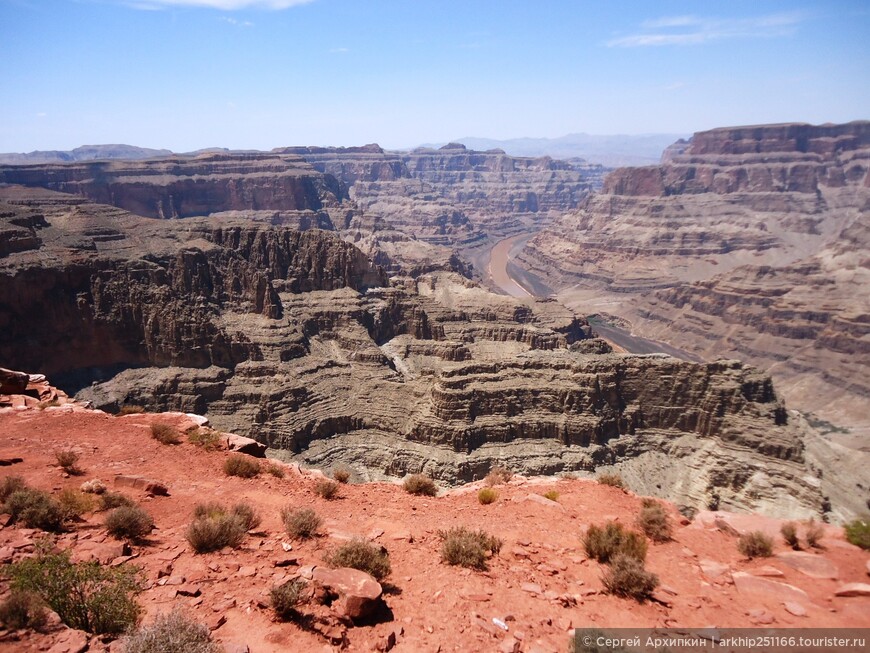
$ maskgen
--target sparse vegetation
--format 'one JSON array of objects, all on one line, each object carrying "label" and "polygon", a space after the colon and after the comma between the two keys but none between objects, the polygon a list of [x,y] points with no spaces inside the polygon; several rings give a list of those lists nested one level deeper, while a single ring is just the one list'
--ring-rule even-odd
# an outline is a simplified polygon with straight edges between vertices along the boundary
[{"label": "sparse vegetation", "polygon": [[143,406],[132,404],[126,404],[121,406],[115,416],[121,416],[135,414],[141,414],[146,412]]},{"label": "sparse vegetation", "polygon": [[213,641],[208,627],[198,622],[180,610],[176,609],[168,613],[159,615],[151,625],[141,627],[123,640],[123,653],[223,653],[223,647]]},{"label": "sparse vegetation", "polygon": [[781,527],[780,531],[786,544],[795,550],[800,550],[801,547],[797,531],[797,525],[793,522],[786,522]]},{"label": "sparse vegetation", "polygon": [[288,507],[281,510],[281,515],[283,523],[288,535],[297,539],[307,539],[313,537],[322,523],[321,519],[313,509],[308,508],[293,510]]},{"label": "sparse vegetation", "polygon": [[198,427],[190,431],[187,436],[189,442],[207,451],[215,451],[221,448],[219,435],[214,430],[202,427]]},{"label": "sparse vegetation", "polygon": [[232,454],[225,460],[223,468],[225,473],[229,476],[236,476],[244,478],[252,478],[257,476],[260,472],[260,465],[257,460],[249,456],[242,454]]},{"label": "sparse vegetation", "polygon": [[554,490],[556,489],[551,489],[544,493],[544,497],[552,501],[558,501],[559,495],[558,491]]},{"label": "sparse vegetation", "polygon": [[284,468],[280,465],[273,462],[269,462],[265,467],[265,471],[272,476],[276,478],[285,478],[285,473]]},{"label": "sparse vegetation", "polygon": [[52,407],[56,407],[61,405],[59,399],[54,399],[52,400],[40,401],[37,405],[37,409],[41,410],[45,410],[47,408]]},{"label": "sparse vegetation", "polygon": [[101,510],[109,510],[124,506],[135,506],[136,502],[128,496],[122,493],[110,491],[107,491],[100,495],[100,506]]},{"label": "sparse vegetation", "polygon": [[822,548],[821,541],[824,535],[824,529],[817,521],[810,519],[806,525],[806,538],[808,546],[812,548]]},{"label": "sparse vegetation", "polygon": [[374,545],[364,540],[356,538],[347,542],[331,553],[327,558],[327,563],[335,567],[349,567],[363,571],[380,580],[389,575],[391,568],[388,551],[383,547]]},{"label": "sparse vegetation", "polygon": [[112,510],[106,518],[105,525],[109,534],[116,539],[127,539],[135,541],[141,540],[149,534],[154,526],[154,521],[150,514],[138,506],[121,506]]},{"label": "sparse vegetation", "polygon": [[25,482],[20,476],[9,476],[3,478],[0,482],[0,502],[5,503],[10,496],[17,491],[28,488]]},{"label": "sparse vegetation", "polygon": [[606,563],[620,555],[631,557],[641,561],[645,560],[647,549],[647,542],[643,535],[635,531],[626,530],[619,522],[609,521],[602,527],[590,525],[583,540],[586,554],[602,563]]},{"label": "sparse vegetation", "polygon": [[246,531],[254,530],[261,522],[261,517],[251,505],[242,501],[232,507],[230,514],[238,518],[244,526]]},{"label": "sparse vegetation", "polygon": [[659,502],[649,499],[644,499],[642,508],[637,520],[637,525],[643,532],[648,537],[655,542],[664,542],[672,540],[672,525],[665,509]]},{"label": "sparse vegetation", "polygon": [[635,557],[624,554],[620,554],[611,559],[609,566],[602,577],[602,581],[608,593],[618,596],[635,599],[640,602],[648,598],[659,583],[658,577],[645,569],[643,562]]},{"label": "sparse vegetation", "polygon": [[177,429],[169,424],[161,423],[155,423],[150,426],[151,437],[165,445],[176,445],[181,443],[181,435]]},{"label": "sparse vegetation", "polygon": [[13,522],[23,523],[26,527],[38,529],[50,532],[62,532],[66,516],[66,512],[59,502],[46,492],[26,487],[12,493],[3,504],[3,511],[9,514]]},{"label": "sparse vegetation", "polygon": [[865,550],[870,550],[870,521],[867,519],[856,519],[844,526],[844,531],[847,541]]},{"label": "sparse vegetation", "polygon": [[305,581],[301,579],[294,579],[279,585],[273,586],[270,592],[270,598],[271,606],[277,617],[284,621],[295,621],[300,617],[296,607],[304,600],[304,595],[307,585]]},{"label": "sparse vegetation", "polygon": [[433,497],[437,495],[437,488],[433,480],[424,474],[414,474],[406,477],[403,483],[404,490],[410,494]]},{"label": "sparse vegetation", "polygon": [[511,471],[505,467],[501,466],[494,466],[484,480],[488,486],[492,486],[509,483],[513,475]]},{"label": "sparse vegetation", "polygon": [[333,479],[339,483],[345,484],[348,483],[351,477],[351,473],[350,470],[344,467],[334,468],[332,472]]},{"label": "sparse vegetation", "polygon": [[479,490],[477,497],[479,502],[483,505],[487,505],[495,502],[498,496],[498,492],[490,487],[486,487]]},{"label": "sparse vegetation", "polygon": [[488,558],[500,551],[502,544],[501,540],[481,530],[473,531],[464,527],[454,527],[446,531],[440,531],[439,535],[442,540],[441,556],[443,561],[451,565],[457,565],[479,570],[486,570]]},{"label": "sparse vegetation", "polygon": [[602,473],[597,476],[597,482],[600,484],[615,487],[621,489],[625,489],[625,484],[622,478],[619,474],[611,473]]},{"label": "sparse vegetation", "polygon": [[750,559],[762,557],[770,557],[773,553],[773,539],[760,531],[753,531],[742,535],[738,539],[737,546],[740,553]]},{"label": "sparse vegetation", "polygon": [[315,485],[314,491],[319,496],[327,500],[333,499],[337,497],[339,489],[339,485],[336,481],[328,479],[319,479]]},{"label": "sparse vegetation", "polygon": [[213,503],[199,504],[194,509],[194,519],[188,527],[185,537],[196,553],[205,553],[215,551],[227,547],[236,548],[241,544],[248,529],[245,515],[234,511],[228,512],[221,504]]},{"label": "sparse vegetation", "polygon": [[65,519],[70,520],[78,519],[84,514],[93,510],[95,506],[96,502],[94,497],[81,491],[70,488],[66,488],[59,493],[57,499],[63,511]]},{"label": "sparse vegetation", "polygon": [[13,591],[29,592],[38,596],[70,627],[96,634],[118,635],[132,627],[139,621],[140,609],[134,598],[142,589],[139,568],[122,565],[115,567],[105,567],[96,562],[71,563],[68,553],[49,553],[46,547],[41,547],[36,556],[12,564],[7,571],[11,578]]},{"label": "sparse vegetation", "polygon": [[79,475],[83,473],[81,469],[78,465],[79,457],[78,453],[71,449],[55,450],[55,456],[58,466],[62,468],[68,475]]},{"label": "sparse vegetation", "polygon": [[39,631],[47,622],[47,611],[42,600],[32,592],[13,590],[9,596],[0,606],[0,624],[11,630],[29,628]]},{"label": "sparse vegetation", "polygon": [[89,494],[95,494],[100,495],[106,492],[107,488],[104,482],[97,478],[95,478],[90,480],[83,482],[80,488],[81,491]]}]

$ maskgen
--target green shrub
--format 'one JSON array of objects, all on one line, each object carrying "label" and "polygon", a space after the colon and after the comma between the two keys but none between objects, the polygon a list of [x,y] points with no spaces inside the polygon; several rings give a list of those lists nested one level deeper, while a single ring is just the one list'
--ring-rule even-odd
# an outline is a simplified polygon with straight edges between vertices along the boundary
[{"label": "green shrub", "polygon": [[348,483],[351,477],[351,473],[349,469],[343,467],[339,468],[333,469],[332,473],[333,479],[339,483],[345,484]]},{"label": "green shrub", "polygon": [[215,451],[221,448],[221,440],[219,435],[214,430],[206,428],[200,427],[190,431],[188,434],[188,441],[193,444],[207,451]]},{"label": "green shrub", "polygon": [[153,518],[144,510],[138,506],[122,506],[112,510],[108,515],[105,521],[105,525],[109,534],[116,539],[127,539],[135,541],[141,540],[149,534],[154,526]]},{"label": "green shrub", "polygon": [[637,520],[637,525],[643,532],[648,537],[655,542],[666,542],[672,540],[672,525],[665,509],[661,504],[653,500],[645,499],[640,513]]},{"label": "green shrub", "polygon": [[176,445],[181,443],[181,435],[177,429],[169,424],[161,423],[155,423],[150,426],[151,437],[162,444],[169,445]]},{"label": "green shrub", "polygon": [[273,586],[270,592],[270,598],[271,606],[277,617],[284,621],[294,621],[300,617],[297,607],[304,599],[307,585],[305,581],[301,579],[293,579],[280,585]]},{"label": "green shrub", "polygon": [[557,501],[559,497],[559,493],[555,489],[551,489],[544,493],[544,497],[552,501]]},{"label": "green shrub", "polygon": [[182,611],[176,609],[171,612],[158,616],[151,625],[141,627],[123,639],[123,653],[224,653],[223,647],[213,641],[208,627],[199,623]]},{"label": "green shrub", "polygon": [[780,531],[786,544],[793,548],[795,550],[800,550],[801,548],[797,532],[797,525],[793,522],[786,522],[781,527]]},{"label": "green shrub", "polygon": [[100,506],[101,510],[109,510],[123,506],[135,506],[136,502],[128,496],[122,493],[107,491],[100,495]]},{"label": "green shrub", "polygon": [[257,476],[260,472],[260,465],[257,460],[249,456],[242,454],[232,454],[225,460],[223,468],[225,473],[229,476],[236,476],[244,478],[252,478]]},{"label": "green shrub", "polygon": [[487,505],[495,502],[498,496],[498,492],[490,487],[486,487],[480,489],[477,496],[479,502],[483,505]]},{"label": "green shrub", "polygon": [[228,511],[221,505],[214,502],[195,506],[194,519],[188,527],[185,537],[196,553],[205,553],[219,550],[225,547],[237,548],[241,544],[248,529],[246,515]]},{"label": "green shrub", "polygon": [[584,538],[584,548],[588,556],[602,563],[607,563],[620,554],[635,558],[641,561],[645,560],[647,549],[647,544],[643,535],[637,532],[627,530],[618,522],[610,521],[605,524],[603,528],[595,525],[590,525]]},{"label": "green shrub", "polygon": [[3,478],[2,482],[0,482],[0,503],[5,503],[12,494],[17,491],[27,489],[28,486],[22,478],[18,476],[9,476]]},{"label": "green shrub", "polygon": [[513,475],[511,471],[505,467],[501,466],[496,466],[491,469],[489,473],[485,478],[485,482],[488,486],[492,486],[509,483]]},{"label": "green shrub", "polygon": [[740,553],[751,559],[759,557],[769,557],[773,555],[773,539],[760,531],[753,531],[742,535],[738,539],[737,546]]},{"label": "green shrub", "polygon": [[602,577],[602,581],[607,592],[614,595],[634,599],[640,602],[648,598],[659,583],[658,577],[644,568],[643,562],[634,557],[620,554],[612,559],[607,569]]},{"label": "green shrub", "polygon": [[36,593],[17,590],[13,590],[10,595],[0,606],[0,624],[11,630],[29,628],[39,631],[47,622],[48,614],[43,602]]},{"label": "green shrub", "polygon": [[413,495],[432,496],[437,496],[437,488],[433,480],[424,474],[414,474],[404,479],[403,486],[405,491]]},{"label": "green shrub", "polygon": [[821,543],[820,542],[824,535],[824,529],[817,521],[810,519],[806,526],[806,538],[808,546],[812,548],[822,548]]},{"label": "green shrub", "polygon": [[376,546],[362,539],[354,539],[342,545],[327,557],[327,562],[334,567],[349,567],[363,571],[380,580],[389,575],[391,568],[388,551],[383,547]]},{"label": "green shrub", "polygon": [[135,414],[141,414],[145,412],[145,408],[139,405],[130,404],[126,404],[121,406],[116,415],[121,416]]},{"label": "green shrub", "polygon": [[70,475],[79,475],[83,473],[81,469],[78,467],[79,455],[78,453],[71,449],[55,451],[55,456],[57,463],[64,471]]},{"label": "green shrub", "polygon": [[59,502],[46,492],[31,488],[27,488],[12,493],[4,504],[3,510],[10,514],[12,521],[23,523],[26,527],[44,530],[50,532],[62,532],[67,515],[65,511]]},{"label": "green shrub", "polygon": [[622,478],[619,474],[609,473],[603,473],[597,476],[597,482],[600,484],[615,487],[621,489],[625,489],[625,484]]},{"label": "green shrub", "polygon": [[315,511],[309,508],[294,510],[288,507],[281,510],[282,521],[289,536],[299,539],[307,539],[313,537],[321,525],[322,521]]},{"label": "green shrub", "polygon": [[483,530],[473,531],[464,527],[454,527],[446,531],[440,531],[439,535],[442,540],[441,556],[443,561],[451,565],[456,565],[481,570],[487,570],[487,559],[500,551],[502,543],[500,539],[490,535]]},{"label": "green shrub", "polygon": [[866,519],[857,519],[844,526],[844,531],[847,541],[865,550],[870,550],[870,522]]},{"label": "green shrub", "polygon": [[134,597],[142,590],[140,572],[138,568],[122,565],[115,567],[105,567],[96,562],[71,563],[68,553],[48,553],[43,547],[34,557],[12,564],[8,571],[14,590],[36,594],[70,627],[96,634],[118,635],[138,623],[141,610]]}]

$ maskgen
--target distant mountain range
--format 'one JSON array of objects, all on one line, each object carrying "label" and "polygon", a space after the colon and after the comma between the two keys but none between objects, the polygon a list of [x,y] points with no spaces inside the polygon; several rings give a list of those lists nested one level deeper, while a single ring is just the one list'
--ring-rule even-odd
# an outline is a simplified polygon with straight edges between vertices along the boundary
[{"label": "distant mountain range", "polygon": [[105,144],[101,145],[84,145],[69,151],[35,151],[28,153],[0,153],[0,163],[16,165],[21,164],[37,164],[70,162],[113,159],[123,159],[128,160],[152,158],[172,155],[172,151],[165,149],[153,149],[121,144]]},{"label": "distant mountain range", "polygon": [[[473,137],[460,138],[453,141],[475,150],[501,149],[512,156],[549,156],[559,159],[582,158],[591,163],[598,163],[608,167],[655,165],[659,163],[662,152],[665,148],[681,138],[687,138],[692,134],[595,135],[582,133],[575,133],[556,138],[521,138],[501,140]],[[423,145],[423,147],[439,147],[445,143]]]}]

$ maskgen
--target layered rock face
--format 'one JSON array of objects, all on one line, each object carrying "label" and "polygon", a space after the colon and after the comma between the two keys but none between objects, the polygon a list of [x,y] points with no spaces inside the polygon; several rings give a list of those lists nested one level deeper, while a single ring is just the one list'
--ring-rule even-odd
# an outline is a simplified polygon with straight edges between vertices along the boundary
[{"label": "layered rock face", "polygon": [[217,427],[256,438],[288,457],[314,464],[349,463],[363,479],[425,470],[448,483],[480,478],[496,463],[535,473],[593,469],[616,464],[639,490],[698,507],[711,504],[793,515],[819,514],[830,496],[836,516],[851,514],[858,492],[826,474],[820,479],[807,459],[804,428],[787,415],[767,376],[735,362],[688,364],[664,357],[614,355],[591,331],[586,321],[552,300],[523,302],[492,294],[457,274],[440,272],[390,280],[359,251],[332,231],[296,229],[263,221],[221,219],[152,220],[55,192],[0,189],[7,213],[37,238],[32,247],[0,257],[0,357],[5,367],[50,373],[96,405],[113,408],[126,403],[206,414]]},{"label": "layered rock face", "polygon": [[669,149],[661,166],[617,170],[608,177],[602,194],[588,198],[580,210],[567,216],[532,240],[521,257],[527,267],[577,287],[565,297],[576,306],[597,302],[604,310],[629,319],[636,334],[659,339],[709,359],[719,355],[739,357],[771,370],[792,405],[816,412],[824,419],[853,428],[853,435],[870,434],[865,412],[870,392],[866,371],[870,362],[870,272],[868,218],[870,199],[870,121],[838,125],[779,125],[711,130]]}]

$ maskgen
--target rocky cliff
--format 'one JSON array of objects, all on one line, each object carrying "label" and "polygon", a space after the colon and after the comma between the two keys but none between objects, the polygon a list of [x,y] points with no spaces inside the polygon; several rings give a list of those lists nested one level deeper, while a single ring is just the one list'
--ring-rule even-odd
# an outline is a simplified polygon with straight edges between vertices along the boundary
[{"label": "rocky cliff", "polygon": [[794,515],[820,514],[826,507],[839,517],[853,512],[858,493],[813,468],[807,458],[803,426],[787,414],[768,377],[738,363],[687,364],[669,358],[614,355],[592,333],[586,321],[552,300],[522,302],[490,293],[457,274],[439,272],[389,280],[356,249],[333,232],[276,225],[267,220],[199,218],[177,221],[147,219],[58,192],[0,188],[5,223],[31,234],[30,245],[0,257],[0,358],[6,367],[48,372],[95,405],[113,408],[128,403],[207,414],[218,427],[249,435],[295,459],[321,465],[347,463],[364,479],[424,470],[449,483],[471,480],[498,463],[540,474],[617,465],[638,489],[697,507],[710,504]]}]

